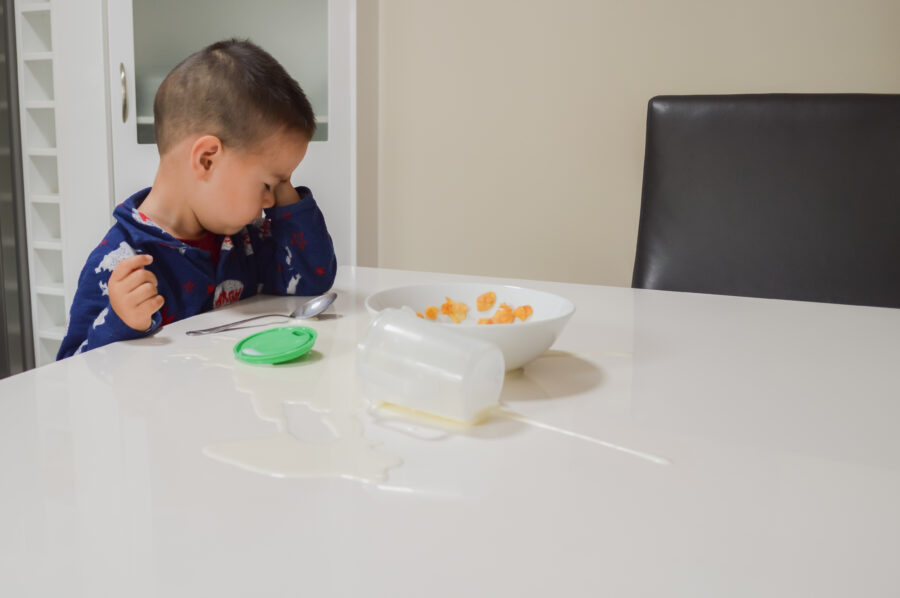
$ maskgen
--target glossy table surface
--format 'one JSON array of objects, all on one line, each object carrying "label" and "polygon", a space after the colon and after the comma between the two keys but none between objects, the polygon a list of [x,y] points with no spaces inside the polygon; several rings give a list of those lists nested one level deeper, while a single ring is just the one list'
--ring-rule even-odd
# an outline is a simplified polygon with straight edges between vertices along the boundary
[{"label": "glossy table surface", "polygon": [[[259,328],[191,338],[184,331],[262,313],[291,311],[298,298],[259,297],[170,325],[151,338],[113,345],[0,381],[0,596],[899,596],[900,587],[900,310],[343,267],[334,286],[340,297],[324,320],[308,322],[320,335],[310,358],[278,368],[245,365],[232,358],[233,343]],[[401,284],[458,280],[515,283],[557,293],[574,301],[578,310],[550,352],[505,379],[502,401],[518,418],[495,417],[471,429],[433,427],[373,410],[361,399],[354,371],[355,347],[369,322],[363,303],[369,293]]]}]

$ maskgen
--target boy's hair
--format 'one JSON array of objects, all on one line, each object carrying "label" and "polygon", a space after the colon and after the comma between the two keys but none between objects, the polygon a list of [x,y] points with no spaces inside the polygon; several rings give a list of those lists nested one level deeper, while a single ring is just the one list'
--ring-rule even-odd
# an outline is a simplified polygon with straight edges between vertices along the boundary
[{"label": "boy's hair", "polygon": [[225,145],[248,148],[283,127],[303,133],[311,140],[316,128],[315,119],[311,105],[299,85],[270,54],[248,40],[231,39],[215,43],[188,57],[174,68],[161,83],[154,100],[155,135],[160,156],[185,136],[198,133],[216,135]]}]

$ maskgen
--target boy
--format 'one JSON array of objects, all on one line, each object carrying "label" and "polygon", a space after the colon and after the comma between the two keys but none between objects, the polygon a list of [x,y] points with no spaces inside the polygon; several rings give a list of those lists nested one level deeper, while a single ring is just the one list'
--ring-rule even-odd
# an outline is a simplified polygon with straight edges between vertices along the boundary
[{"label": "boy", "polygon": [[303,158],[315,129],[314,112],[300,87],[268,53],[248,41],[231,40],[216,43],[185,59],[162,82],[154,100],[155,129],[161,162],[152,187],[134,194],[114,210],[116,222],[88,259],[80,277],[59,359],[113,342],[146,336],[164,325],[259,293],[315,296],[330,289],[336,273],[336,259],[324,219],[308,188],[290,186],[290,176]]}]

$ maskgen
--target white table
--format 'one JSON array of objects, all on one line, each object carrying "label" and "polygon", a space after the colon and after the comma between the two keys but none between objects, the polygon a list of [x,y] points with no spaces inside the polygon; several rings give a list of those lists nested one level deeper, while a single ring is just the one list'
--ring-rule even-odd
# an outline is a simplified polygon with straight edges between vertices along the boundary
[{"label": "white table", "polygon": [[499,418],[465,432],[436,430],[379,417],[363,407],[354,378],[354,347],[369,321],[362,302],[371,291],[414,282],[474,279],[467,277],[346,267],[339,272],[334,319],[310,323],[320,334],[311,360],[277,369],[237,363],[230,354],[234,342],[256,329],[190,338],[183,331],[260,313],[291,310],[297,299],[270,297],[254,299],[168,326],[153,338],[112,345],[0,382],[0,596],[731,596],[898,596],[900,588],[900,310],[854,307],[522,281],[513,281],[563,295],[576,302],[577,312],[551,352],[506,379],[502,400],[535,425]]}]

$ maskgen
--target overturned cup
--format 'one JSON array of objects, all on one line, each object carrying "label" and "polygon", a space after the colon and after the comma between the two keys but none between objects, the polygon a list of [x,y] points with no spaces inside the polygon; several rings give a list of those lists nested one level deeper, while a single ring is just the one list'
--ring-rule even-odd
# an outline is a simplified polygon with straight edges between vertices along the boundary
[{"label": "overturned cup", "polygon": [[451,329],[422,320],[410,308],[382,310],[374,319],[358,347],[357,370],[365,398],[375,405],[389,404],[464,423],[478,423],[499,401],[505,370],[503,355],[497,347],[489,342],[459,334]]}]

